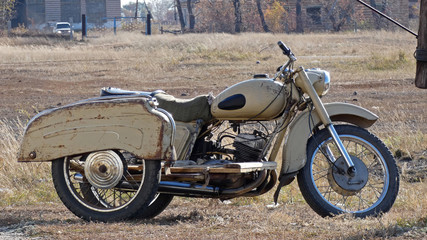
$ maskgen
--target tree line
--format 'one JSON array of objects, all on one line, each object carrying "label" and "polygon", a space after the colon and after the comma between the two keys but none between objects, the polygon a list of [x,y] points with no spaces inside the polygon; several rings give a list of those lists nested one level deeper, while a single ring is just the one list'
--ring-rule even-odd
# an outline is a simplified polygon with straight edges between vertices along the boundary
[{"label": "tree line", "polygon": [[[221,32],[236,33],[248,31],[261,32],[303,32],[309,27],[316,25],[322,29],[334,31],[340,31],[353,25],[358,24],[362,27],[366,27],[380,29],[389,26],[377,14],[373,13],[368,22],[360,6],[355,0],[319,0],[316,4],[319,8],[309,9],[303,4],[307,1],[297,0],[292,1],[286,0],[152,0],[147,3],[157,21],[162,22],[177,22],[182,32]],[[365,0],[374,7],[385,13],[389,13],[391,1],[387,0],[382,0],[380,4],[376,4],[376,0]]]}]

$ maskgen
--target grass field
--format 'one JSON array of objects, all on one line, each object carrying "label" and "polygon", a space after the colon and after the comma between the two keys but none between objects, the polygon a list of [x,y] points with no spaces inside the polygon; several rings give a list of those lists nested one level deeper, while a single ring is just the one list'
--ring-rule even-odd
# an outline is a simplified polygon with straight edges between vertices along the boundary
[{"label": "grass field", "polygon": [[[219,34],[155,35],[149,37],[138,34],[125,33],[99,38],[88,38],[85,42],[43,38],[0,38],[0,238],[46,238],[129,239],[133,238],[154,239],[302,239],[306,238],[327,239],[418,239],[427,238],[427,186],[426,182],[427,162],[427,91],[414,87],[415,65],[413,55],[417,39],[403,32],[359,32],[357,33],[289,35],[279,34],[245,34],[237,35]],[[378,218],[356,219],[346,215],[331,219],[318,217],[304,201],[295,183],[283,189],[279,199],[280,206],[272,211],[265,207],[272,202],[272,192],[259,197],[234,199],[228,204],[206,199],[176,198],[163,214],[151,220],[116,223],[87,223],[77,218],[62,205],[54,190],[50,175],[50,163],[16,163],[16,155],[26,121],[43,109],[64,105],[85,98],[98,96],[100,87],[110,86],[136,90],[151,90],[162,89],[175,96],[190,97],[211,92],[215,95],[233,84],[249,78],[256,73],[274,74],[274,70],[286,60],[275,43],[279,40],[284,41],[298,57],[297,64],[309,68],[319,67],[331,71],[331,91],[322,99],[326,102],[348,102],[365,107],[379,115],[380,119],[370,130],[381,137],[395,155],[402,173],[400,193],[390,212]]]}]

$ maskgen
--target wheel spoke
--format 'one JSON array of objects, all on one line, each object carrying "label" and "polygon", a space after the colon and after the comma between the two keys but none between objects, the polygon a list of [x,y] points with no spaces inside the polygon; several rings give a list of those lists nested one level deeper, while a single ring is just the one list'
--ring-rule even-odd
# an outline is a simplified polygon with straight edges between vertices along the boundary
[{"label": "wheel spoke", "polygon": [[[343,160],[340,154],[327,131],[320,133],[317,141],[324,139],[314,150],[313,155],[310,156],[311,170],[311,181],[317,191],[319,197],[321,197],[326,204],[340,211],[355,213],[362,213],[371,211],[381,203],[385,197],[385,193],[389,185],[389,174],[386,160],[379,149],[384,145],[378,145],[375,139],[364,138],[358,135],[352,135],[349,130],[358,131],[357,127],[342,126],[341,130],[345,128],[347,132],[339,132],[339,135],[346,149],[357,165],[361,170],[362,175],[357,178],[365,180],[355,185],[350,185],[346,183],[348,177],[339,173],[330,172],[331,166],[328,161],[328,157],[325,153],[325,146],[330,144],[330,151],[337,157],[336,161],[341,165]],[[307,200],[314,197],[312,194]]]},{"label": "wheel spoke", "polygon": [[315,179],[314,180],[316,183],[319,179],[324,178],[329,174],[327,173],[324,174]]}]

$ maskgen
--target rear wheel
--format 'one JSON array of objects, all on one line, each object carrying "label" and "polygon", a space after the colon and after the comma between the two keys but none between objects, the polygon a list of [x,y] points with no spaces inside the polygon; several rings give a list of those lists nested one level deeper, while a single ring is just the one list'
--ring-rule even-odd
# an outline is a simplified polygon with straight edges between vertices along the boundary
[{"label": "rear wheel", "polygon": [[[327,129],[324,129],[315,134],[309,139],[307,147],[307,162],[305,166],[298,175],[298,181],[301,192],[308,204],[321,216],[331,216],[343,213],[351,213],[358,217],[375,216],[381,213],[386,212],[391,208],[397,196],[399,185],[399,179],[398,170],[394,159],[390,152],[383,142],[375,136],[364,129],[355,126],[347,125],[337,125],[335,129],[353,161],[356,169],[356,175],[353,177],[348,176],[345,172],[339,169],[344,169],[345,163],[344,159],[340,155]],[[334,158],[336,162],[331,162]]]},{"label": "rear wheel", "polygon": [[160,178],[160,161],[139,160],[131,165],[124,159],[120,152],[116,151],[98,151],[85,156],[69,157],[56,160],[52,162],[52,176],[55,188],[60,198],[69,210],[79,217],[88,221],[98,221],[107,222],[128,219],[143,212],[153,199],[157,191],[158,185]]},{"label": "rear wheel", "polygon": [[173,195],[158,193],[151,202],[148,207],[143,210],[145,211],[141,211],[138,216],[134,216],[139,219],[147,219],[156,217],[158,215],[163,212],[173,199]]}]

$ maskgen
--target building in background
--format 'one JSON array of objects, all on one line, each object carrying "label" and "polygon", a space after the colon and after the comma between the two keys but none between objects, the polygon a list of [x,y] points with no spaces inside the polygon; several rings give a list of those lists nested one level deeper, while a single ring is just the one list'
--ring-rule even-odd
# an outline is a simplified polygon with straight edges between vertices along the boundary
[{"label": "building in background", "polygon": [[95,26],[103,26],[108,25],[112,18],[121,16],[121,4],[120,0],[16,0],[16,8],[17,12],[16,17],[12,22],[12,27],[16,27],[23,24],[29,28],[39,29],[48,28],[54,23],[59,22],[72,22],[75,29],[79,29],[81,26],[81,22],[82,14],[85,14],[87,19],[88,24]]}]

